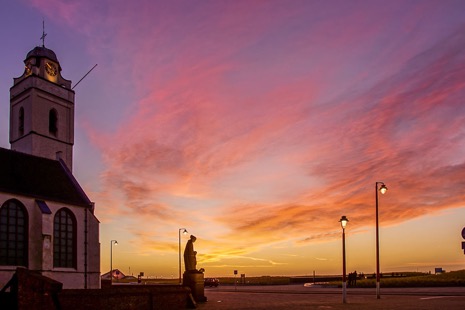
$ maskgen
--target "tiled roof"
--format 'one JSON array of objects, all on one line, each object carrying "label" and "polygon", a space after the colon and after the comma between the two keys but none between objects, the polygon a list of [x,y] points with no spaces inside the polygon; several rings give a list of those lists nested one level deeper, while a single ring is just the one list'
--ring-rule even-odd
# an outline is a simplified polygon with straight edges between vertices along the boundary
[{"label": "tiled roof", "polygon": [[27,196],[47,201],[54,201],[74,205],[86,207],[91,207],[91,202],[65,164],[61,161],[48,159],[27,154],[11,150],[0,148],[0,192],[4,192]]}]

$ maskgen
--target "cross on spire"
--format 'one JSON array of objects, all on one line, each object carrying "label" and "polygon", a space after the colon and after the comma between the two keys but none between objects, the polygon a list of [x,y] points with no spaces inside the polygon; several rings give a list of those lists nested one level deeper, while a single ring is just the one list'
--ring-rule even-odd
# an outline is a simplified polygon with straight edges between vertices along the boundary
[{"label": "cross on spire", "polygon": [[40,39],[42,40],[42,47],[45,47],[45,38],[47,34],[45,32],[44,19],[43,21],[43,33]]}]

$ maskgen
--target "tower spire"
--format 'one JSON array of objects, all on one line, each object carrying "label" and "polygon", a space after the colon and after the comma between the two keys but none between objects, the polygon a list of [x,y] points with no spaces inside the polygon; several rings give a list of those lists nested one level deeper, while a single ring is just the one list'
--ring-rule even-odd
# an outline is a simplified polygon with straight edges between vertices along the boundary
[{"label": "tower spire", "polygon": [[45,38],[47,34],[45,32],[44,19],[43,22],[43,31],[42,35],[40,39],[42,40],[42,47],[45,47]]}]

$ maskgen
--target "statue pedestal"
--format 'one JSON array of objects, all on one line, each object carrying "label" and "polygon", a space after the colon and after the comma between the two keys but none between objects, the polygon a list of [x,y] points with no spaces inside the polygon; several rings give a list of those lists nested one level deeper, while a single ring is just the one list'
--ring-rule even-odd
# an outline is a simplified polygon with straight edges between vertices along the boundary
[{"label": "statue pedestal", "polygon": [[196,302],[204,302],[208,301],[204,294],[204,275],[202,272],[196,271],[186,271],[183,275],[183,285],[186,286],[190,287],[192,292],[193,297]]}]

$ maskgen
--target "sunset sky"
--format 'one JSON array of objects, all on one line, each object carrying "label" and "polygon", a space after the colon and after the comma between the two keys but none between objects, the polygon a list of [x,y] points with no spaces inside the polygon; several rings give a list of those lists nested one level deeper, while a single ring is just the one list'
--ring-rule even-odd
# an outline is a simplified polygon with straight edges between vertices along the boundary
[{"label": "sunset sky", "polygon": [[349,217],[346,238],[348,271],[375,273],[375,182],[383,181],[389,190],[379,198],[381,271],[433,271],[436,266],[451,271],[465,268],[461,231],[465,224],[465,1],[392,1],[372,0],[238,1],[66,0],[3,0],[0,12],[1,61],[0,66],[0,147],[9,148],[9,89],[23,72],[26,53],[41,43],[42,23],[45,19],[45,46],[56,52],[64,77],[77,83],[95,64],[99,64],[76,88],[75,119],[74,174],[96,207],[96,214],[100,221],[101,273],[110,270],[110,239],[120,243],[113,247],[113,266],[126,274],[144,272],[149,277],[178,277],[178,228],[186,228],[190,234],[182,237],[182,249],[191,233],[196,236],[197,268],[206,268],[206,276],[232,276],[234,270],[250,275],[342,274],[341,215]]}]

